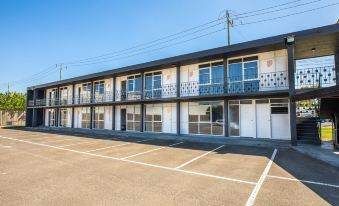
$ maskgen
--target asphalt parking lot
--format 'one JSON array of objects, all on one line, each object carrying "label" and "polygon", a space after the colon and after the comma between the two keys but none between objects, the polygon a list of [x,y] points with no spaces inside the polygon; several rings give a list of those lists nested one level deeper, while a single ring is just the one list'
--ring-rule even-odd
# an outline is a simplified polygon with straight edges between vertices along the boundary
[{"label": "asphalt parking lot", "polygon": [[101,135],[37,132],[20,130],[0,129],[0,205],[339,205],[339,170],[322,162],[301,154],[289,148],[268,148],[222,145],[165,140],[107,136]]}]

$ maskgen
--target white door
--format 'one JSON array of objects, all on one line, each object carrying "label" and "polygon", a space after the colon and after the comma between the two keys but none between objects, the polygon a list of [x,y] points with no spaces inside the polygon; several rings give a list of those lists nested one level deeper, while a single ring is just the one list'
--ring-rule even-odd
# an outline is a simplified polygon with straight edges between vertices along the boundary
[{"label": "white door", "polygon": [[271,134],[270,113],[270,104],[266,103],[258,104],[257,102],[256,107],[256,118],[257,130],[256,128],[258,138],[271,138]]},{"label": "white door", "polygon": [[247,102],[244,104],[241,103],[242,101],[251,101],[252,103],[252,100],[241,100],[240,102],[240,123],[241,121],[240,130],[240,136],[247,137],[256,137],[256,133],[255,114],[255,108],[253,103],[249,104]]}]

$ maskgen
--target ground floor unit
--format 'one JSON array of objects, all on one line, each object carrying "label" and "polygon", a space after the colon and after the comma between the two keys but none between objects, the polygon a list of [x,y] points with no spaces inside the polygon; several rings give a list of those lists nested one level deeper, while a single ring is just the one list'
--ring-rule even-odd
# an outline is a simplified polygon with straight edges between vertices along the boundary
[{"label": "ground floor unit", "polygon": [[111,130],[133,132],[145,132],[175,134],[188,134],[197,136],[202,135],[244,137],[290,140],[290,125],[289,106],[287,98],[267,98],[263,99],[220,100],[212,101],[197,101],[145,104],[112,105],[106,106],[95,106],[52,108],[47,108],[43,110],[44,117],[43,126],[50,127],[63,127],[100,130]]}]

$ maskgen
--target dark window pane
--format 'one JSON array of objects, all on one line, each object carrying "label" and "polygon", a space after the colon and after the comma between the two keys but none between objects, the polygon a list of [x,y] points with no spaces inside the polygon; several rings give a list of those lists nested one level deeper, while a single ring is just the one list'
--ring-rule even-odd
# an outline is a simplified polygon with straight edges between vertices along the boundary
[{"label": "dark window pane", "polygon": [[162,132],[162,122],[154,122],[154,132]]},{"label": "dark window pane", "polygon": [[237,63],[239,64],[233,64],[229,65],[229,79],[231,82],[234,81],[242,81],[242,63]]},{"label": "dark window pane", "polygon": [[200,127],[199,134],[211,134],[211,123],[200,123],[199,125]]},{"label": "dark window pane", "polygon": [[152,130],[152,122],[145,122],[145,131],[151,132]]},{"label": "dark window pane", "polygon": [[240,132],[239,134],[239,105],[230,105],[229,108],[229,132],[230,136],[239,136]]},{"label": "dark window pane", "polygon": [[288,107],[271,107],[271,114],[288,114]]},{"label": "dark window pane", "polygon": [[198,123],[189,123],[189,133],[192,134],[198,134]]},{"label": "dark window pane", "polygon": [[223,124],[219,123],[212,123],[212,135],[222,135],[223,133]]}]

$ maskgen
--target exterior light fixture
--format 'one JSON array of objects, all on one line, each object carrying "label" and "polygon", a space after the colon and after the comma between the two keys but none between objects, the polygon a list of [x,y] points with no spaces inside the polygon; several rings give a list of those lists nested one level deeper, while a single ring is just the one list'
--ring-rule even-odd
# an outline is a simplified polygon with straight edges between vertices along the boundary
[{"label": "exterior light fixture", "polygon": [[289,36],[285,37],[285,44],[288,45],[294,45],[295,43],[295,39],[294,35]]}]

